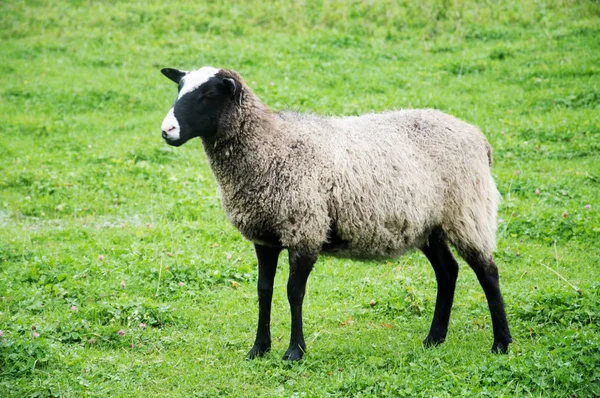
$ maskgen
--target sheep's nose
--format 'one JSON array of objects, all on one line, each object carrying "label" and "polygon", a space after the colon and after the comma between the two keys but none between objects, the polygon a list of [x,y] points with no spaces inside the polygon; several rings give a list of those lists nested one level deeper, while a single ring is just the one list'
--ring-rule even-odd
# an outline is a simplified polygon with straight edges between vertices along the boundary
[{"label": "sheep's nose", "polygon": [[170,132],[176,129],[176,127],[172,125],[173,126],[169,126],[162,130],[162,136],[165,140],[167,137],[169,132]]}]

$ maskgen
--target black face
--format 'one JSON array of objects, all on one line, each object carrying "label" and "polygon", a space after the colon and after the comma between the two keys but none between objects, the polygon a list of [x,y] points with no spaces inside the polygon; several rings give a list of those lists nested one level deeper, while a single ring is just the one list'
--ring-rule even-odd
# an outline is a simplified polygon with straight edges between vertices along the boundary
[{"label": "black face", "polygon": [[[173,69],[164,69],[160,71],[170,79],[178,83],[178,91],[188,91],[176,100],[173,109],[173,115],[169,114],[163,123],[163,129],[162,136],[169,145],[180,146],[193,137],[212,137],[218,133],[219,121],[223,110],[229,102],[233,100],[238,85],[233,79],[224,77],[219,72],[202,74],[200,70],[189,74]],[[190,86],[194,87],[199,81],[201,85],[190,90]]]}]

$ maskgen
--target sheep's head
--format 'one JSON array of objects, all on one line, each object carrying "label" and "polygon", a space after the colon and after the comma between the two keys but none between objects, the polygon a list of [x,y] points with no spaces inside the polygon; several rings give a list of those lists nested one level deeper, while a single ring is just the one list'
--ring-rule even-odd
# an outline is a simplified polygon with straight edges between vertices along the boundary
[{"label": "sheep's head", "polygon": [[197,70],[187,72],[170,68],[161,69],[162,73],[168,78],[178,84],[178,96],[173,106],[169,111],[162,124],[162,136],[169,145],[180,146],[193,137],[211,137],[218,133],[219,121],[224,110],[229,105],[235,104],[241,94],[241,84],[234,73],[210,67],[204,67]]}]

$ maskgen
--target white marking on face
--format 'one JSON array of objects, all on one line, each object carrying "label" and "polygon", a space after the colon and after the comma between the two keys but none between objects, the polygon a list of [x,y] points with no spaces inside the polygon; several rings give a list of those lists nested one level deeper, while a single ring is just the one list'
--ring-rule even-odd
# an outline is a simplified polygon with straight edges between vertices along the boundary
[{"label": "white marking on face", "polygon": [[178,95],[177,99],[181,98],[184,94],[188,93],[194,90],[206,82],[220,70],[213,67],[207,66],[190,72],[183,77],[183,86],[181,90]]},{"label": "white marking on face", "polygon": [[174,106],[169,111],[162,123],[161,127],[162,131],[166,133],[168,140],[176,140],[180,138],[180,127],[178,122],[174,115]]}]

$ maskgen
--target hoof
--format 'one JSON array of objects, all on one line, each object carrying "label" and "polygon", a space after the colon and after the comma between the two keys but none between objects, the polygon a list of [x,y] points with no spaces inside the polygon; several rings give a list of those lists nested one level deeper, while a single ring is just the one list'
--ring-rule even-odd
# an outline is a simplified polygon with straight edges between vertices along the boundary
[{"label": "hoof", "polygon": [[508,340],[510,341],[504,342],[494,341],[493,345],[491,349],[491,352],[495,354],[507,354],[508,352],[508,347],[510,343],[513,340]]},{"label": "hoof", "polygon": [[429,334],[423,342],[423,346],[427,348],[437,346],[441,344],[445,341],[445,337],[433,337]]},{"label": "hoof", "polygon": [[302,348],[298,346],[294,346],[296,347],[290,347],[286,352],[283,357],[283,360],[290,361],[297,361],[301,359],[302,359],[303,355],[304,355],[305,349]]},{"label": "hoof", "polygon": [[251,350],[247,353],[246,360],[251,360],[257,358],[263,357],[269,350],[270,352],[270,346],[260,346],[255,344]]}]

